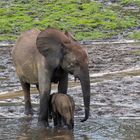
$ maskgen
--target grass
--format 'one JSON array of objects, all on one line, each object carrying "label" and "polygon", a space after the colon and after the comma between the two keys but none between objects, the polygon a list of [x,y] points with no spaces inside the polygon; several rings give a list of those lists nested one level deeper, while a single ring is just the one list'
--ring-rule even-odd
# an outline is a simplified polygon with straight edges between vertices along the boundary
[{"label": "grass", "polygon": [[133,32],[127,36],[129,38],[140,39],[140,33],[138,32],[136,33],[131,30],[139,26],[139,13],[127,12],[123,10],[124,6],[132,5],[132,3],[138,6],[140,6],[139,0],[122,0],[116,4],[118,6],[105,6],[104,4],[97,1],[90,2],[89,0],[83,0],[79,1],[73,0],[68,0],[65,2],[62,0],[19,0],[21,1],[15,0],[6,0],[8,1],[1,0],[0,3],[0,32],[1,36],[0,37],[0,41],[7,40],[15,40],[20,33],[26,30],[32,29],[33,28],[44,29],[49,26],[58,28],[62,30],[67,30],[71,32],[75,35],[78,40],[84,40],[105,39],[112,38],[125,31],[129,29]]},{"label": "grass", "polygon": [[131,33],[129,33],[128,38],[135,39],[136,40],[140,40],[140,31],[135,31]]},{"label": "grass", "polygon": [[140,6],[140,0],[121,0],[120,3],[125,6],[131,5]]}]

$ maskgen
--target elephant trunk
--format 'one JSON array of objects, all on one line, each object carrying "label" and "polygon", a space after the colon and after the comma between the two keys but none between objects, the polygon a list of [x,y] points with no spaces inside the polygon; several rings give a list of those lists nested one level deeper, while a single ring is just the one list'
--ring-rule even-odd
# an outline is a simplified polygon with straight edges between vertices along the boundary
[{"label": "elephant trunk", "polygon": [[86,121],[89,117],[90,105],[90,81],[88,68],[86,71],[85,69],[82,73],[81,71],[80,77],[79,77],[82,89],[83,95],[84,104],[85,112],[85,117],[80,121],[82,122]]}]

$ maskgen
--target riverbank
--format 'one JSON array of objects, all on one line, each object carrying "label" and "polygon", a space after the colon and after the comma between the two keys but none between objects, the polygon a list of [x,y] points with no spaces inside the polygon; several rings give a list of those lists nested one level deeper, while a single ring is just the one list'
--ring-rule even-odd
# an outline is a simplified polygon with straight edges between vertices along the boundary
[{"label": "riverbank", "polygon": [[0,23],[1,27],[0,28],[0,41],[15,41],[17,37],[22,32],[33,28],[44,29],[48,27],[54,27],[58,28],[62,30],[67,30],[73,33],[76,39],[83,41],[87,40],[118,39],[118,40],[125,39],[129,39],[140,40],[140,30],[139,26],[140,20],[140,4],[139,0],[133,0],[111,1],[113,0],[108,1],[96,0],[97,1],[87,0],[81,0],[77,1],[73,0],[68,0],[66,3],[62,0],[57,1],[53,0],[49,1],[35,0],[28,0],[24,1],[8,0],[7,1],[1,0],[0,3],[0,17],[1,15]]},{"label": "riverbank", "polygon": [[[130,40],[124,39],[120,40],[116,39],[110,39],[102,40],[104,39],[100,40],[93,40],[79,41],[80,43],[84,45],[89,45],[87,46],[92,45],[103,45],[107,44],[105,45],[109,44],[107,45],[112,44],[137,44],[138,43],[139,45],[140,41],[140,40]],[[0,47],[13,47],[15,45],[15,41],[0,41]]]}]

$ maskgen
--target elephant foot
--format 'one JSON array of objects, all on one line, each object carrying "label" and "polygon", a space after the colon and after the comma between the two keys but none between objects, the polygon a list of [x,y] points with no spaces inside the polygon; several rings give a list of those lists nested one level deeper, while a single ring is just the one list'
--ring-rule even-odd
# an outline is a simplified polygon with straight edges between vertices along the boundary
[{"label": "elephant foot", "polygon": [[42,128],[50,128],[49,123],[45,121],[42,121],[38,120],[38,126]]}]

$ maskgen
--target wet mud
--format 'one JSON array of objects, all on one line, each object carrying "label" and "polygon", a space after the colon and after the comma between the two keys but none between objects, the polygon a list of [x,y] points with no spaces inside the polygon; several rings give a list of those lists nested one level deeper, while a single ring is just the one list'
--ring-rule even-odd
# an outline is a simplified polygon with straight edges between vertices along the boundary
[{"label": "wet mud", "polygon": [[[50,122],[50,128],[39,128],[37,124],[39,97],[38,93],[34,86],[32,86],[32,102],[34,110],[34,115],[32,118],[24,115],[24,100],[20,85],[18,78],[15,73],[15,69],[13,65],[11,60],[10,51],[12,47],[0,47],[0,60],[1,58],[0,67],[0,127],[0,139],[4,140],[7,139],[12,140],[10,139],[27,140],[33,139],[38,140],[38,139],[43,140],[54,139],[61,140],[59,139],[70,140],[82,140],[80,139],[87,140],[97,139],[106,140],[119,140],[123,139],[128,140],[132,139],[136,140],[140,139],[140,133],[139,135],[140,127],[140,43],[118,44],[109,43],[107,44],[85,45],[87,47],[89,55],[89,62],[91,86],[91,109],[90,118],[86,122],[82,123],[80,121],[84,114],[83,105],[83,101],[81,89],[79,81],[74,82],[73,76],[69,76],[69,86],[68,93],[74,98],[76,106],[75,115],[75,122],[74,131],[59,129],[59,130],[54,128],[51,119]],[[52,92],[55,92],[57,85],[53,85]]]}]

